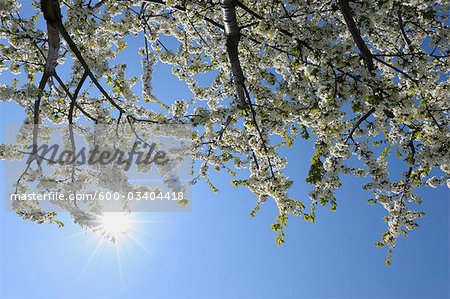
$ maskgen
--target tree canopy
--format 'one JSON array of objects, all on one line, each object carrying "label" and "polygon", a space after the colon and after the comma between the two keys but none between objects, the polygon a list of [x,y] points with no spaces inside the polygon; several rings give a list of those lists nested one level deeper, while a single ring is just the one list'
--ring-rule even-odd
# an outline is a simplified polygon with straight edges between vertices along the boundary
[{"label": "tree canopy", "polygon": [[[277,244],[283,244],[288,215],[302,216],[306,221],[315,221],[315,209],[319,204],[336,209],[335,191],[340,187],[343,174],[367,178],[362,187],[374,194],[369,202],[385,207],[387,228],[377,246],[388,248],[388,263],[397,238],[418,226],[416,219],[425,213],[412,210],[410,206],[421,201],[415,190],[421,186],[450,186],[449,76],[450,34],[448,1],[404,0],[363,1],[269,0],[265,1],[235,0],[138,0],[124,1],[102,0],[44,0],[21,4],[34,6],[34,14],[26,17],[20,14],[20,1],[0,0],[0,71],[25,74],[26,82],[15,81],[0,86],[0,101],[16,101],[27,111],[26,123],[38,124],[47,119],[55,123],[75,123],[82,117],[93,123],[142,122],[169,124],[188,124],[194,127],[192,156],[200,167],[195,173],[216,190],[209,178],[211,169],[222,170],[236,176],[232,181],[232,185],[248,187],[257,199],[253,217],[263,202],[275,200],[279,214],[271,228],[278,233]],[[284,148],[308,138],[315,140],[307,181],[312,186],[308,202],[298,200],[306,195],[288,193],[293,181],[283,172],[288,162],[279,152]],[[186,83],[192,93],[192,99],[180,99],[169,105],[152,93],[153,66],[159,61],[171,65],[173,74]],[[113,63],[121,51],[130,51],[129,56],[141,61],[142,73],[140,78],[128,76],[125,65]],[[2,159],[14,157],[14,147],[1,146]],[[404,164],[403,172],[397,176],[390,161],[397,159]],[[141,45],[137,54],[127,48],[131,41]],[[206,86],[201,74],[208,74],[214,78]],[[131,87],[139,82],[142,86],[138,95]],[[177,41],[167,46],[164,39],[168,36]],[[58,75],[66,68],[67,78]],[[247,169],[246,176],[235,169]],[[92,86],[98,93],[90,92]]]}]

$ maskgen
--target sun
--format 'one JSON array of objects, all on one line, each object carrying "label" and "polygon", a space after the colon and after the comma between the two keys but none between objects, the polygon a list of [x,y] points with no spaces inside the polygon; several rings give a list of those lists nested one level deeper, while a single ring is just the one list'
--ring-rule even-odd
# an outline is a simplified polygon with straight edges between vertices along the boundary
[{"label": "sun", "polygon": [[130,213],[118,212],[105,212],[100,215],[98,219],[99,224],[98,227],[99,231],[106,237],[114,241],[118,240],[129,232],[131,226],[131,222],[132,222]]}]

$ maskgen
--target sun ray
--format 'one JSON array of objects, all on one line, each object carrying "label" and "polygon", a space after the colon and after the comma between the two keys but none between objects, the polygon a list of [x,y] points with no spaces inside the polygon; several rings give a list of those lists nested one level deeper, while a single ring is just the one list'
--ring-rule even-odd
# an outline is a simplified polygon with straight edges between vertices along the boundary
[{"label": "sun ray", "polygon": [[120,244],[114,244],[116,255],[116,259],[118,270],[119,277],[121,289],[123,290],[125,287],[125,280],[122,262],[122,257],[120,248]]},{"label": "sun ray", "polygon": [[87,270],[92,262],[96,256],[99,250],[102,246],[105,240],[104,238],[99,238],[97,245],[93,251],[90,255],[79,275],[79,279],[81,279],[86,270]]},{"label": "sun ray", "polygon": [[135,237],[134,234],[129,234],[128,236],[130,239],[131,240],[137,245],[138,245],[138,247],[145,251],[147,254],[152,255],[153,255],[153,253],[141,243],[138,239],[138,238]]}]

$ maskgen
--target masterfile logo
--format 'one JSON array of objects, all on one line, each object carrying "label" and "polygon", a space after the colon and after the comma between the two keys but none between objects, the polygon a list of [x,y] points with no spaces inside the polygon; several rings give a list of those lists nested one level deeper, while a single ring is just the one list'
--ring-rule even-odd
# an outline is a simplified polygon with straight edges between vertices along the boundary
[{"label": "masterfile logo", "polygon": [[83,209],[90,212],[147,211],[189,211],[191,206],[191,160],[189,156],[191,152],[191,131],[189,127],[177,125],[141,124],[123,124],[103,125],[78,125],[63,126],[33,125],[25,125],[8,128],[7,135],[9,145],[4,148],[2,155],[7,158],[6,174],[7,179],[6,186],[6,205],[9,209],[20,210],[21,205],[35,205],[51,211],[59,208],[65,210],[71,205],[78,209]]}]

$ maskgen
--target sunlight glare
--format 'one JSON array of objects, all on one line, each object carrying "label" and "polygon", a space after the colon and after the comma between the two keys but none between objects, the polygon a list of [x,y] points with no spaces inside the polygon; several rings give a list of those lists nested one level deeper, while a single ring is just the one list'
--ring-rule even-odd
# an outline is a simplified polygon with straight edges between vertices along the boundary
[{"label": "sunlight glare", "polygon": [[127,233],[130,229],[131,225],[131,216],[129,213],[115,212],[107,212],[99,216],[99,228],[101,233],[114,240],[118,239]]}]

